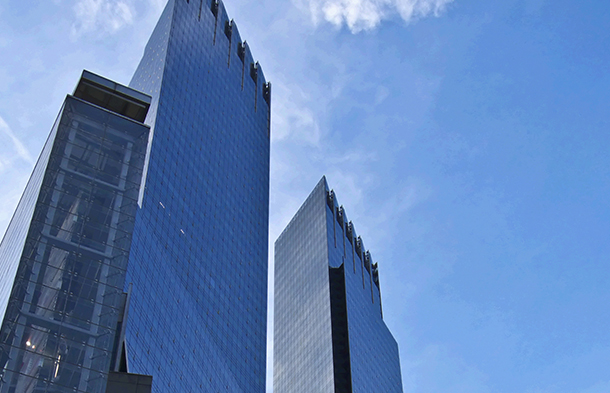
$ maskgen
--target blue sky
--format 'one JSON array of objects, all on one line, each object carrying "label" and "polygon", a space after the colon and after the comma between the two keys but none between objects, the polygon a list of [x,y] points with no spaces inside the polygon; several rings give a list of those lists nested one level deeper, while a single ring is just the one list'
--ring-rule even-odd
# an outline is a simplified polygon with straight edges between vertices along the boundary
[{"label": "blue sky", "polygon": [[[610,393],[610,270],[610,211],[608,202],[610,193],[610,50],[610,3],[595,1],[506,0],[499,2],[464,0],[226,0],[226,5],[273,85],[271,208],[270,236],[273,242],[324,173],[379,266],[385,318],[400,345],[404,390],[410,393],[505,393]],[[65,95],[72,91],[83,68],[127,84],[165,2],[161,0],[55,0],[33,4],[14,0],[0,0],[0,195],[0,234],[4,230]]]}]

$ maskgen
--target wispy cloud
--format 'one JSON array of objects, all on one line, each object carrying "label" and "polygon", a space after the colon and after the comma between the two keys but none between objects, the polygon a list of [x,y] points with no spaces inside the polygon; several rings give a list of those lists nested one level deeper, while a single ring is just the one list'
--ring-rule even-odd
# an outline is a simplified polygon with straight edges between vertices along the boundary
[{"label": "wispy cloud", "polygon": [[117,32],[124,27],[133,23],[134,13],[132,5],[126,1],[116,0],[78,0],[73,8],[76,20],[72,27],[72,33],[73,37],[92,32],[110,34]]},{"label": "wispy cloud", "polygon": [[152,11],[155,15],[163,10],[166,5],[168,1],[166,0],[149,0],[147,1]]},{"label": "wispy cloud", "polygon": [[407,372],[403,374],[404,391],[423,391],[432,392],[449,391],[453,393],[488,393],[492,391],[488,385],[489,377],[474,365],[469,363],[459,355],[454,353],[447,345],[437,343],[426,346],[417,356],[402,356],[401,362],[404,362]]},{"label": "wispy cloud", "polygon": [[[17,137],[1,116],[0,119],[0,137],[7,138],[10,142],[9,149],[14,152],[3,152],[2,157],[10,157],[16,154],[17,158],[21,159],[33,165],[33,161],[32,157],[27,149],[23,144]],[[7,148],[5,144],[4,146],[0,151],[6,150]]]},{"label": "wispy cloud", "polygon": [[3,180],[0,184],[0,193],[3,197],[3,202],[0,208],[0,240],[3,235],[19,199],[28,177],[27,176],[34,164],[34,161],[28,150],[2,117],[0,115],[0,174]]},{"label": "wispy cloud", "polygon": [[274,114],[272,136],[274,142],[289,139],[297,140],[308,143],[312,145],[317,145],[320,139],[320,128],[315,114],[308,104],[311,100],[304,91],[296,86],[292,86],[288,87],[284,84],[278,84],[279,88],[274,94],[274,100],[273,105]]},{"label": "wispy cloud", "polygon": [[354,33],[375,28],[384,20],[398,14],[404,21],[409,22],[415,19],[431,16],[439,16],[452,0],[300,0],[300,8],[308,10],[315,25],[322,19],[338,27],[345,25]]}]

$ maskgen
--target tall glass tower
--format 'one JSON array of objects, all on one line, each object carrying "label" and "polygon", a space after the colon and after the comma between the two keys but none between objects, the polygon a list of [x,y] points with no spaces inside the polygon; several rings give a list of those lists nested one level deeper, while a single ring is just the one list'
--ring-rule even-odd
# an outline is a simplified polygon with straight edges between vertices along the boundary
[{"label": "tall glass tower", "polygon": [[265,392],[270,128],[270,87],[233,22],[228,18],[223,4],[214,0],[170,0],[151,37],[130,86],[153,96],[146,123],[152,126],[145,181],[134,231],[127,278],[133,285],[126,335],[129,371],[153,376],[153,392]]},{"label": "tall glass tower", "polygon": [[383,320],[378,268],[355,231],[353,224],[348,221],[343,207],[339,206],[333,191],[329,191],[326,179],[322,178],[275,243],[274,393],[402,393],[402,387],[398,346]]},{"label": "tall glass tower", "polygon": [[0,393],[105,393],[109,370],[118,370],[117,348],[122,336],[122,323],[128,298],[123,291],[134,223],[150,128],[143,124],[150,102],[150,97],[101,77],[85,71],[72,95],[67,97],[0,246],[0,314],[3,318],[0,333]]}]

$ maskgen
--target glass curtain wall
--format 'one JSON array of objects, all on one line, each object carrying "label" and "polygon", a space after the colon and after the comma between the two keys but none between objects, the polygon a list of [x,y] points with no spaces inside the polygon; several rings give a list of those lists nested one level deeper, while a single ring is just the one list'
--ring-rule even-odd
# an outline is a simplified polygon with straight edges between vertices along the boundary
[{"label": "glass curtain wall", "polygon": [[0,393],[79,392],[104,393],[119,315],[122,311],[125,275],[148,136],[148,128],[142,124],[92,105],[69,95],[53,132],[57,134],[47,142],[53,145],[47,165],[0,334]]}]

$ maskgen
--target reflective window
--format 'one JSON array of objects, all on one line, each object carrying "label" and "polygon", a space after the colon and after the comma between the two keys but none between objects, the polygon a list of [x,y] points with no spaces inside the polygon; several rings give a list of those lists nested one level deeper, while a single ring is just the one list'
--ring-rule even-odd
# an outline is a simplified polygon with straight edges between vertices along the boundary
[{"label": "reflective window", "polygon": [[130,371],[153,376],[153,392],[265,392],[267,294],[269,176],[269,106],[264,95],[265,78],[259,68],[255,82],[250,76],[253,59],[247,46],[242,60],[237,53],[242,42],[236,24],[228,37],[223,32],[229,19],[221,2],[215,15],[211,10],[212,1],[176,0],[169,3],[152,36],[130,86],[153,96],[147,123],[153,126],[153,137],[147,163],[146,184],[134,229],[127,279],[134,284],[127,327],[127,337]]},{"label": "reflective window", "polygon": [[0,248],[0,260],[18,265],[1,331],[1,366],[0,393],[71,392],[104,393],[119,315],[122,311],[126,269],[126,258],[129,252],[131,235],[129,222],[134,223],[137,207],[136,201],[148,136],[148,128],[76,99],[68,97],[21,203],[35,203],[30,217],[23,213],[25,209],[20,206],[15,217],[22,225],[28,226],[25,243],[20,244],[10,241],[16,230],[12,226]]},{"label": "reflective window", "polygon": [[396,342],[383,321],[378,280],[371,276],[372,268],[370,256],[336,199],[323,177],[275,243],[274,393],[338,392],[371,393],[402,393],[399,354]]}]

